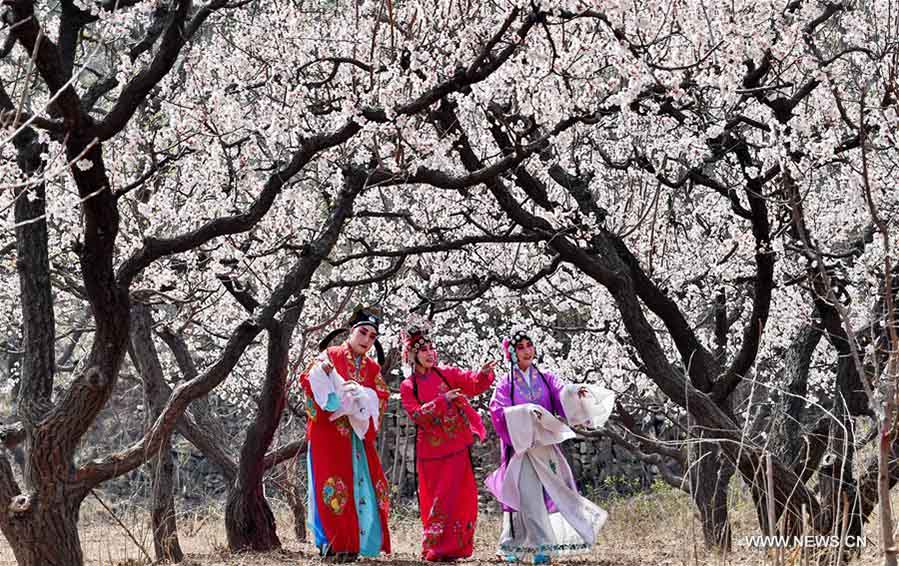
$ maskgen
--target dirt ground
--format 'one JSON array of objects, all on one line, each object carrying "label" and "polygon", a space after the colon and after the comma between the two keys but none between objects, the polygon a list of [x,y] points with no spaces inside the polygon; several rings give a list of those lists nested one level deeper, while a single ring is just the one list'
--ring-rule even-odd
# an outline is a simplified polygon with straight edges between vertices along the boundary
[{"label": "dirt ground", "polygon": [[[779,561],[773,553],[746,546],[747,537],[758,534],[754,513],[748,501],[738,496],[734,498],[731,515],[735,535],[733,552],[726,554],[704,551],[701,529],[687,496],[673,491],[664,491],[604,504],[611,515],[599,542],[591,554],[575,558],[558,559],[555,563],[575,565],[583,564],[632,566],[641,565],[659,565],[682,566],[697,565],[802,564],[807,563],[796,553],[787,553]],[[202,512],[185,513],[179,520],[180,541],[188,559],[185,564],[197,566],[252,565],[294,565],[317,564],[321,562],[311,545],[294,540],[288,513],[279,513],[279,531],[284,547],[281,551],[267,554],[231,554],[227,549],[223,518],[220,509],[209,509]],[[149,563],[131,536],[152,554],[152,547],[146,522],[139,514],[122,518],[132,536],[100,508],[86,507],[82,514],[82,545],[87,565],[134,566]],[[425,564],[418,559],[421,529],[417,516],[403,514],[403,509],[395,509],[391,521],[392,555],[370,560],[360,560],[358,564],[393,564],[404,566]],[[475,556],[458,564],[500,564],[494,552],[500,529],[499,515],[481,514],[476,535]],[[882,563],[877,523],[867,525],[868,540],[865,549],[851,564],[870,566]],[[0,539],[0,566],[13,566],[15,561],[5,540]]]}]

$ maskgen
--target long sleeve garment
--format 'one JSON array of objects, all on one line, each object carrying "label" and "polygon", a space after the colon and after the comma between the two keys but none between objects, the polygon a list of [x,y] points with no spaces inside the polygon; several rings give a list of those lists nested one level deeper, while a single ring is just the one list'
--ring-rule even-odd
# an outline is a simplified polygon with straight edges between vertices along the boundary
[{"label": "long sleeve garment", "polygon": [[471,556],[477,517],[477,485],[468,449],[473,444],[475,435],[484,438],[485,430],[480,417],[472,408],[465,397],[460,396],[451,402],[446,401],[445,393],[452,389],[459,389],[469,398],[485,392],[493,382],[493,373],[482,374],[445,366],[422,374],[413,374],[401,384],[401,396],[404,407],[415,423],[417,431],[416,460],[419,482],[419,505],[423,525],[422,558],[431,561],[449,560]]},{"label": "long sleeve garment", "polygon": [[[366,556],[375,556],[381,552],[390,553],[390,541],[388,529],[389,490],[375,444],[376,434],[379,423],[371,422],[362,440],[354,431],[347,416],[330,419],[340,408],[340,397],[332,392],[323,406],[316,402],[309,379],[310,367],[298,378],[306,396],[307,422],[308,526],[317,547],[336,553],[356,553]],[[347,381],[351,380],[375,392],[379,401],[379,414],[383,415],[389,395],[388,389],[380,374],[380,365],[366,356],[354,357],[349,345],[344,344],[326,349],[327,358],[338,374]]]},{"label": "long sleeve garment", "polygon": [[[500,440],[500,461],[503,468],[514,453],[504,413],[504,408],[526,403],[532,403],[540,406],[561,419],[565,419],[565,412],[562,405],[561,396],[565,383],[549,371],[539,371],[533,365],[523,372],[516,366],[512,371],[501,378],[498,382],[489,405],[489,410],[494,428]],[[555,512],[555,506],[551,498],[546,495],[546,505],[550,512]],[[502,510],[507,511],[513,510],[504,505]],[[501,471],[500,478],[505,473]]]},{"label": "long sleeve garment", "polygon": [[[485,431],[483,423],[479,415],[470,405],[465,397],[471,398],[484,392],[493,384],[494,376],[493,372],[483,374],[473,371],[467,371],[448,366],[441,366],[424,374],[414,374],[402,382],[400,390],[403,406],[417,426],[416,452],[419,458],[426,459],[438,458],[468,448],[474,441],[474,436],[484,437]],[[446,400],[445,393],[452,389],[460,389],[464,396],[457,397],[452,403]]]}]

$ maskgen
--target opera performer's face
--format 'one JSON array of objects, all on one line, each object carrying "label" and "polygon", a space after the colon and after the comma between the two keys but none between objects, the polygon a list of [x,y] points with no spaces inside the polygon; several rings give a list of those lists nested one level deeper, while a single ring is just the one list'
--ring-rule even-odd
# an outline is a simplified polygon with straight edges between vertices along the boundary
[{"label": "opera performer's face", "polygon": [[535,357],[535,348],[532,342],[529,339],[525,338],[516,344],[515,349],[517,359],[519,366],[523,369],[527,369],[532,363]]},{"label": "opera performer's face", "polygon": [[359,355],[364,355],[369,351],[378,335],[376,330],[373,326],[367,325],[363,325],[352,329],[348,341],[350,347],[354,354]]},{"label": "opera performer's face", "polygon": [[426,371],[432,368],[436,364],[437,358],[437,351],[434,345],[429,342],[425,342],[419,349],[416,355],[416,361],[420,370]]}]

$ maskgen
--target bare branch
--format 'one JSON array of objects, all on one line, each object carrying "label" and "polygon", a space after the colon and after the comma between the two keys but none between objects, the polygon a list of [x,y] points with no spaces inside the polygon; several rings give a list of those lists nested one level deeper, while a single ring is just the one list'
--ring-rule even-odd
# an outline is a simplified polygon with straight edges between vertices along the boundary
[{"label": "bare branch", "polygon": [[342,280],[330,281],[321,288],[321,292],[336,288],[351,287],[367,285],[384,281],[392,277],[399,272],[403,265],[406,256],[400,256],[391,267],[381,272],[370,277],[353,280]]},{"label": "bare branch", "polygon": [[307,443],[306,439],[301,439],[287,444],[269,452],[265,455],[264,462],[264,468],[268,470],[292,458],[301,453],[305,452],[307,448]]},{"label": "bare branch", "polygon": [[193,153],[193,150],[185,149],[173,155],[168,155],[163,159],[153,164],[135,180],[121,188],[114,193],[115,198],[118,199],[126,195],[132,191],[142,186],[154,175],[170,164],[184,157]]},{"label": "bare branch", "polygon": [[468,236],[434,244],[425,244],[403,248],[396,250],[372,250],[344,256],[339,258],[327,260],[331,265],[336,266],[355,260],[376,257],[395,257],[400,258],[412,255],[418,255],[462,249],[469,246],[485,243],[504,243],[537,242],[545,240],[547,236],[539,234],[517,233],[516,234],[500,235]]},{"label": "bare branch", "polygon": [[[671,486],[680,490],[689,491],[689,482],[683,477],[676,474],[670,467],[670,460],[666,461],[661,451],[653,452],[651,448],[645,451],[608,426],[599,431],[593,431],[577,430],[578,434],[592,438],[608,437],[616,444],[621,446],[642,462],[656,466],[664,481]],[[685,458],[681,454],[679,459],[675,460],[684,468]]]}]

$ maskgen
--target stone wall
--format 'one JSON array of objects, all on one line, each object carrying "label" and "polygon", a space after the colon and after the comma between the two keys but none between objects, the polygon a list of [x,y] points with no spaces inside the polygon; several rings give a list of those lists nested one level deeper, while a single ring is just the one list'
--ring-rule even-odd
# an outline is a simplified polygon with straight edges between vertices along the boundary
[{"label": "stone wall", "polygon": [[[614,445],[608,438],[590,439],[571,439],[562,446],[580,489],[589,493],[595,498],[604,498],[614,494],[628,495],[646,489],[653,483],[656,473],[653,467],[636,459],[623,449]],[[379,433],[378,448],[388,482],[394,487],[394,500],[409,500],[414,506],[416,482],[414,460],[414,442],[415,428],[397,399],[391,399]],[[486,510],[495,510],[497,506],[483,486],[483,481],[499,464],[499,442],[488,415],[482,411],[484,422],[488,432],[485,442],[477,444],[472,451],[476,477],[481,488],[481,501]]]}]

